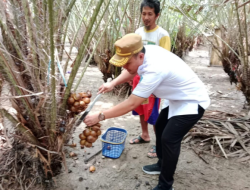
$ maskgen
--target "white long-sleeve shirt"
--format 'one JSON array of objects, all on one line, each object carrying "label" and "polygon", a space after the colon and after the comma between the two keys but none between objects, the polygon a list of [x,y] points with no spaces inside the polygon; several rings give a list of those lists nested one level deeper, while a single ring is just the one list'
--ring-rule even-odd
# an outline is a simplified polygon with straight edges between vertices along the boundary
[{"label": "white long-sleeve shirt", "polygon": [[198,104],[205,109],[210,105],[210,99],[203,83],[187,64],[184,61],[174,54],[158,46],[145,45],[146,52],[144,58],[143,64],[139,67],[137,72],[141,79],[137,86],[132,93],[137,96],[147,98],[153,93],[156,97],[169,100],[169,113],[168,118],[178,115],[198,114]]}]

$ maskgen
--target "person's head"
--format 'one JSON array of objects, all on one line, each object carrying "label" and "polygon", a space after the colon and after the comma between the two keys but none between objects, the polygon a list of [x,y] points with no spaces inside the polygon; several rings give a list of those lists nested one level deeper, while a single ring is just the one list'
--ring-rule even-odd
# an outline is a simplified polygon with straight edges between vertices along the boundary
[{"label": "person's head", "polygon": [[146,29],[149,30],[154,29],[156,26],[156,21],[159,16],[160,10],[160,2],[157,0],[143,0],[143,2],[141,4],[141,8],[140,8],[142,20]]},{"label": "person's head", "polygon": [[123,67],[125,69],[131,74],[136,74],[139,66],[142,65],[144,58],[145,53],[145,49],[144,46],[140,52],[133,55]]},{"label": "person's head", "polygon": [[144,57],[145,53],[145,49],[143,46],[142,40],[141,36],[137,34],[132,33],[126,35],[120,39],[115,42],[116,54],[111,58],[109,62],[114,65],[119,67],[123,67],[125,69],[131,74],[136,74],[139,66],[143,64]]}]

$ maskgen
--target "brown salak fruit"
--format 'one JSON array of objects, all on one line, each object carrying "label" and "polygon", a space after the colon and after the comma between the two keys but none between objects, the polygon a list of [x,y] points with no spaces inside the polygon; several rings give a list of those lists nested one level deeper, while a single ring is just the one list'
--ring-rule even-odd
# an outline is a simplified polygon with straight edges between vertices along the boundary
[{"label": "brown salak fruit", "polygon": [[73,106],[72,105],[70,109],[72,112],[76,112],[78,110]]},{"label": "brown salak fruit", "polygon": [[83,101],[86,103],[84,104],[89,104],[90,102],[90,98],[83,98]]},{"label": "brown salak fruit", "polygon": [[96,137],[97,135],[98,134],[94,131],[91,131],[90,134],[91,136]]},{"label": "brown salak fruit", "polygon": [[92,93],[89,91],[86,92],[86,93],[88,96],[88,98],[91,98],[92,97]]},{"label": "brown salak fruit", "polygon": [[87,141],[85,140],[81,140],[80,143],[81,146],[84,146]]},{"label": "brown salak fruit", "polygon": [[85,146],[89,148],[92,147],[92,143],[89,142],[85,142]]},{"label": "brown salak fruit", "polygon": [[97,132],[100,128],[97,126],[93,126],[92,128],[91,126],[91,130]]},{"label": "brown salak fruit", "polygon": [[74,102],[74,107],[78,108],[80,105],[81,104],[77,101]]},{"label": "brown salak fruit", "polygon": [[74,104],[75,101],[74,98],[70,97],[68,99],[68,104],[71,104],[69,105]]},{"label": "brown salak fruit", "polygon": [[96,138],[90,135],[86,137],[88,138],[86,140],[90,143],[94,143],[96,140]]},{"label": "brown salak fruit", "polygon": [[90,166],[89,171],[93,173],[93,171],[94,173],[96,169],[95,166]]},{"label": "brown salak fruit", "polygon": [[81,96],[78,92],[77,94],[73,94],[73,98],[77,101],[79,101],[81,98]]},{"label": "brown salak fruit", "polygon": [[79,103],[81,108],[85,108],[85,104],[86,105],[84,101],[80,101]]},{"label": "brown salak fruit", "polygon": [[82,140],[86,140],[86,137],[82,132],[79,136],[80,139]]},{"label": "brown salak fruit", "polygon": [[102,130],[99,130],[96,132],[98,136],[100,136],[102,132],[100,131]]},{"label": "brown salak fruit", "polygon": [[76,157],[77,156],[76,153],[72,152],[71,151],[69,155],[71,156],[69,157]]},{"label": "brown salak fruit", "polygon": [[86,93],[81,93],[81,97],[84,98],[88,98],[88,94]]},{"label": "brown salak fruit", "polygon": [[101,127],[101,125],[102,124],[99,123],[95,124],[95,126]]},{"label": "brown salak fruit", "polygon": [[85,129],[83,132],[84,136],[86,136],[86,137],[90,135],[90,130],[89,129]]},{"label": "brown salak fruit", "polygon": [[76,143],[73,143],[69,145],[71,148],[72,146],[72,148],[77,146]]}]

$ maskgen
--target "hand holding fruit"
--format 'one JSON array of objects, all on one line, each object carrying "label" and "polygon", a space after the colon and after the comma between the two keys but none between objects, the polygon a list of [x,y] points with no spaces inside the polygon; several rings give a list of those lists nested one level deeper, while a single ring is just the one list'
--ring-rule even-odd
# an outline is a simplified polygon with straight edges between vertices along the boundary
[{"label": "hand holding fruit", "polygon": [[99,116],[98,112],[97,114],[93,114],[89,115],[89,114],[85,117],[84,122],[87,126],[92,126],[99,122],[100,121],[98,117]]}]

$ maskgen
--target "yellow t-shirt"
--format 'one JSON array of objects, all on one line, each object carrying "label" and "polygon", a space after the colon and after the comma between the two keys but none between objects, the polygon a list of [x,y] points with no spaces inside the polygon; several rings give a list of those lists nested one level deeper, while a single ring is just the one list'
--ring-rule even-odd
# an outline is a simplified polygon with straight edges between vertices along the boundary
[{"label": "yellow t-shirt", "polygon": [[169,51],[170,51],[171,47],[171,42],[170,37],[168,32],[161,27],[157,25],[154,29],[146,31],[145,27],[141,27],[136,30],[135,33],[140,35],[141,37],[142,35],[142,40],[144,45],[157,45],[164,48],[165,49]]}]

